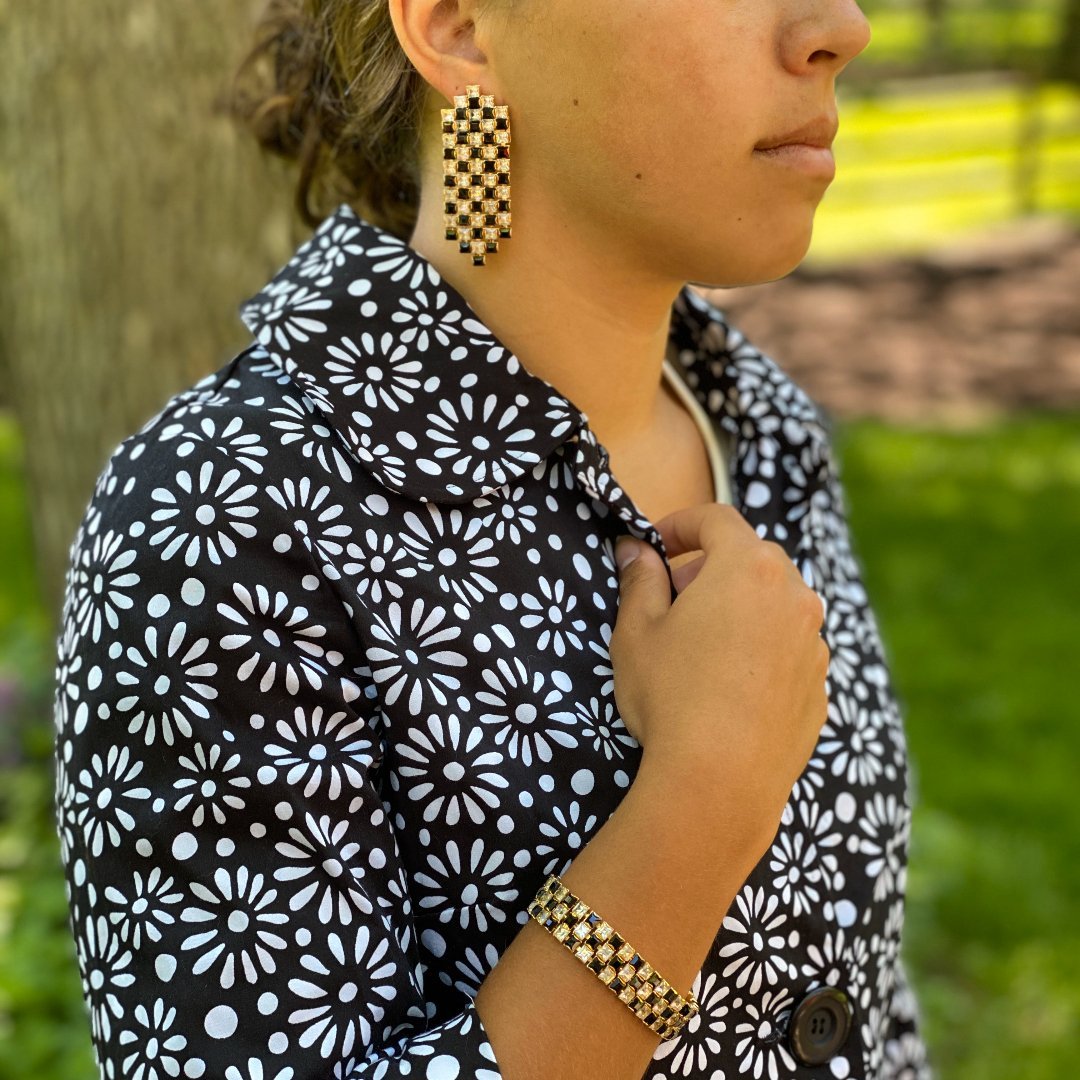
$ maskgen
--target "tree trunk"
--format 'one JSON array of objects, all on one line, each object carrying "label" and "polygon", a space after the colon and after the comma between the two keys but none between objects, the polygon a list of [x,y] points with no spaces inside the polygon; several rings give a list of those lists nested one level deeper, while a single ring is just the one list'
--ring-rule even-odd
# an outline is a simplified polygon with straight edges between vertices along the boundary
[{"label": "tree trunk", "polygon": [[925,56],[928,69],[935,70],[941,66],[947,54],[946,21],[947,0],[923,0],[923,8],[925,20]]},{"label": "tree trunk", "polygon": [[249,338],[235,310],[287,256],[302,229],[293,221],[284,167],[262,159],[256,147],[211,108],[249,42],[256,8],[213,0],[166,4],[153,0],[0,2],[0,135],[5,149],[0,172],[0,361],[5,369],[6,404],[14,409],[23,435],[41,592],[55,624],[70,544],[97,475],[116,444],[156,413],[170,394],[221,365]]},{"label": "tree trunk", "polygon": [[1080,84],[1080,0],[1065,0],[1061,34],[1053,71],[1054,77]]}]

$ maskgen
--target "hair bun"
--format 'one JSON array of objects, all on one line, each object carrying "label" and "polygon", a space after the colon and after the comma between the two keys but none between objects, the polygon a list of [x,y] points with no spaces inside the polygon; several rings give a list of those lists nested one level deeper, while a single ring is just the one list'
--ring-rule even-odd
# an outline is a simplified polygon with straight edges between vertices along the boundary
[{"label": "hair bun", "polygon": [[214,106],[252,134],[264,151],[299,164],[294,205],[302,220],[313,228],[343,200],[352,203],[361,214],[402,238],[408,238],[415,223],[419,197],[419,130],[427,88],[399,44],[385,0],[270,0],[254,25],[255,42],[235,71],[230,88]]}]

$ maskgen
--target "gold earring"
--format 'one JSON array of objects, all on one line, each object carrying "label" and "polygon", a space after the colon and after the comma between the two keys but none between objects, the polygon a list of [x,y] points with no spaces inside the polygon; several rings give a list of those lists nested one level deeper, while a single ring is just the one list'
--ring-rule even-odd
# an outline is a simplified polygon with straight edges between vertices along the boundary
[{"label": "gold earring", "polygon": [[466,94],[454,96],[454,107],[441,109],[443,153],[445,238],[458,242],[460,253],[472,255],[473,265],[486,265],[486,254],[499,251],[498,238],[511,238],[509,159],[510,130],[507,104],[495,105],[493,95],[481,95],[477,84],[466,85]]}]

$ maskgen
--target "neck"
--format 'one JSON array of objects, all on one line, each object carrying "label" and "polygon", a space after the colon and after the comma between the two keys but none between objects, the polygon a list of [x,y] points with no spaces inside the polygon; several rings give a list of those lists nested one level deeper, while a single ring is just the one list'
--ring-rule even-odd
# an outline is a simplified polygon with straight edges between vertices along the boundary
[{"label": "neck", "polygon": [[662,362],[667,350],[672,304],[683,284],[641,272],[645,262],[606,235],[604,222],[583,226],[546,212],[535,191],[522,195],[522,204],[530,207],[528,224],[520,224],[480,268],[444,237],[443,204],[431,196],[432,186],[425,185],[416,226],[409,242],[467,301],[480,320],[509,348],[528,371],[548,382],[586,414],[599,441],[612,451],[643,443],[664,430],[678,406],[662,384]]}]

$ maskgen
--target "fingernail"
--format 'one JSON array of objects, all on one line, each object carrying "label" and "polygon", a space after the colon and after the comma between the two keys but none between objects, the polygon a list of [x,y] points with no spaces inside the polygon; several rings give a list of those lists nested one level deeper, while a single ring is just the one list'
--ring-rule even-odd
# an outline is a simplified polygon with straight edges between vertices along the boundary
[{"label": "fingernail", "polygon": [[615,551],[615,557],[618,568],[622,571],[641,554],[641,547],[637,540],[628,536],[620,536],[616,542]]}]

